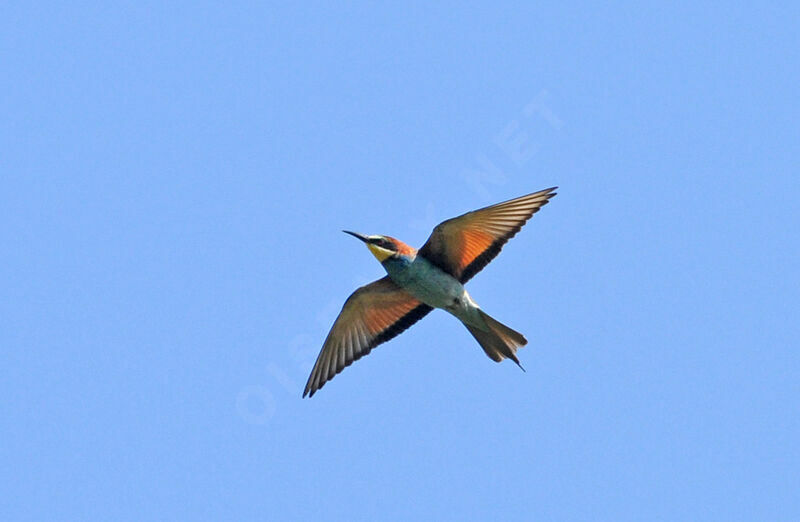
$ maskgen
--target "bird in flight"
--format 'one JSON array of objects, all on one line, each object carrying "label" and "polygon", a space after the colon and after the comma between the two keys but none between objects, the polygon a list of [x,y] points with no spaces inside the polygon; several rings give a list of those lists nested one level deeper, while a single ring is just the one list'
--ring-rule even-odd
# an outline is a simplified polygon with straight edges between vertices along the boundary
[{"label": "bird in flight", "polygon": [[504,246],[540,208],[556,195],[554,187],[464,214],[440,223],[423,246],[417,250],[392,237],[379,235],[368,236],[350,231],[344,231],[364,242],[373,255],[381,262],[388,275],[356,290],[346,301],[323,345],[309,377],[303,396],[311,396],[351,363],[367,354],[375,347],[395,337],[428,314],[434,308],[441,308],[461,320],[489,357],[497,363],[508,357],[521,367],[515,351],[528,342],[522,335],[484,313],[465,289],[464,284],[496,257]]}]

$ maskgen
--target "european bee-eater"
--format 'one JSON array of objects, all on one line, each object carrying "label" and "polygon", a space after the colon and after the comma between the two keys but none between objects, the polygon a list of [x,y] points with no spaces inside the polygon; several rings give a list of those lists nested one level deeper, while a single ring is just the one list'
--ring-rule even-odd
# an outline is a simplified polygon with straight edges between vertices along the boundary
[{"label": "european bee-eater", "polygon": [[497,321],[481,310],[466,290],[464,284],[496,257],[504,246],[540,208],[556,195],[555,187],[464,214],[439,224],[421,249],[417,250],[392,237],[377,235],[368,236],[349,231],[345,232],[361,240],[381,263],[388,275],[358,289],[348,298],[325,341],[307,382],[303,396],[312,395],[352,362],[369,353],[371,349],[395,337],[425,316],[434,308],[441,308],[461,320],[489,357],[497,363],[508,357],[521,367],[515,351],[528,342],[521,334]]}]

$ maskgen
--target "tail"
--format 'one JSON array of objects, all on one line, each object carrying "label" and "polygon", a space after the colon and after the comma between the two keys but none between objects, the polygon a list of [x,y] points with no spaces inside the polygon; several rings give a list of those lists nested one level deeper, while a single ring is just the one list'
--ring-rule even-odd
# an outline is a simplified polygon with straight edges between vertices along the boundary
[{"label": "tail", "polygon": [[488,331],[482,330],[476,327],[464,324],[478,342],[489,357],[494,361],[499,362],[506,358],[513,360],[524,371],[516,355],[517,348],[526,345],[527,341],[521,334],[497,321],[482,311],[478,311],[488,327]]}]

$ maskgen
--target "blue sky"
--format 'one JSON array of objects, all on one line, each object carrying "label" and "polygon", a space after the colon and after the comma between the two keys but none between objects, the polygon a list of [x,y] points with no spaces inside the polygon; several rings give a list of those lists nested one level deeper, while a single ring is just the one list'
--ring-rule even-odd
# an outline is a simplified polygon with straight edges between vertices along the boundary
[{"label": "blue sky", "polygon": [[[717,520],[797,520],[800,516],[800,388],[798,108],[798,6],[787,1],[750,7],[703,2],[668,7],[657,3],[463,6],[459,3],[336,7],[314,2],[294,7],[254,3],[145,2],[64,4],[15,2],[0,6],[0,245],[0,464],[2,520]],[[382,269],[363,246],[340,229],[387,234],[421,246],[434,224],[462,212],[557,184],[560,193],[467,288],[486,311],[526,335],[531,343],[519,353],[528,373],[489,360],[459,322],[439,311],[349,368],[309,401],[300,397],[314,358],[343,301],[357,286],[382,276]]]}]

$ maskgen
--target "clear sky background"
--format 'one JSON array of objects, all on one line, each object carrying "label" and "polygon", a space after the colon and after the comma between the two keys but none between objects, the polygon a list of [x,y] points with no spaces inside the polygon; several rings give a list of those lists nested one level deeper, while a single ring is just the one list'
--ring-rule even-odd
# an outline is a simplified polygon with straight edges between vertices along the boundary
[{"label": "clear sky background", "polygon": [[[797,2],[779,2],[750,7],[706,1],[671,7],[647,3],[463,6],[459,2],[386,7],[179,2],[58,3],[5,2],[0,10],[0,518],[6,520],[800,520],[800,305],[799,50]],[[392,235],[419,246],[436,223],[460,213],[557,184],[560,192],[467,288],[486,311],[529,337],[520,357],[528,372],[489,360],[462,325],[440,310],[344,371],[311,400],[300,397],[312,363],[341,304],[355,288],[384,274],[367,249],[340,229]]]}]

